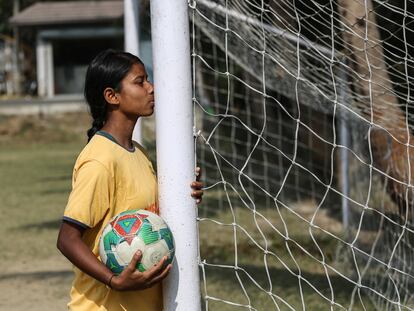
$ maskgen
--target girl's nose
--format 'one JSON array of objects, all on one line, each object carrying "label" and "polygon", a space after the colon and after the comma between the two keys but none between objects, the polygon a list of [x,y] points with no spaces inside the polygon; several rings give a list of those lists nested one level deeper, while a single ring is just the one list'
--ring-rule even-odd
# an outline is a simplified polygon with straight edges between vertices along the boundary
[{"label": "girl's nose", "polygon": [[150,82],[148,82],[148,89],[149,93],[153,93],[154,91],[154,87],[152,83]]}]

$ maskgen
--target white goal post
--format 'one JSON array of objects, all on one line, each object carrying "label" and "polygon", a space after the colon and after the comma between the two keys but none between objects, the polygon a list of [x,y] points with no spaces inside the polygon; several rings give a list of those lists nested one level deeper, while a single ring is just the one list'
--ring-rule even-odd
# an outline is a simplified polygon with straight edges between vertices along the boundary
[{"label": "white goal post", "polygon": [[164,293],[164,311],[176,311],[200,310],[200,292],[199,283],[197,217],[194,199],[190,196],[191,190],[190,185],[195,178],[194,142],[193,135],[193,119],[190,46],[190,38],[187,1],[183,0],[172,1],[158,0],[151,0],[151,19],[155,96],[156,138],[160,212],[172,230],[175,241],[175,259],[172,270],[163,285]]}]

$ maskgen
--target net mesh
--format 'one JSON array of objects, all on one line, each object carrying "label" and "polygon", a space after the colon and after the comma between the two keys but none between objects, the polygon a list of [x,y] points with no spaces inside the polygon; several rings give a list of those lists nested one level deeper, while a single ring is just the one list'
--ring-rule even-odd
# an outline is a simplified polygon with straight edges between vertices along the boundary
[{"label": "net mesh", "polygon": [[202,276],[203,306],[206,310],[414,310],[413,291],[413,244],[411,167],[412,135],[413,32],[414,2],[407,0],[372,1],[287,0],[283,1],[267,0],[224,1],[192,0],[189,4],[192,33],[193,95],[197,141],[197,158],[203,169],[206,186],[204,204],[199,210],[200,262]]}]

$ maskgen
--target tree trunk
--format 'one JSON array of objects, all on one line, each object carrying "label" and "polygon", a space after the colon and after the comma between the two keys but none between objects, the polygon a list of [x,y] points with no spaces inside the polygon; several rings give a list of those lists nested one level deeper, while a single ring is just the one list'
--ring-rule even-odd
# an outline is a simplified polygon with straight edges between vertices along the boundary
[{"label": "tree trunk", "polygon": [[[356,0],[338,0],[338,9],[344,28],[343,39],[345,43],[345,52],[351,61],[349,64],[353,81],[353,85],[356,96],[353,103],[364,113],[364,117],[373,124],[370,139],[372,147],[373,165],[384,173],[388,172],[389,177],[387,183],[390,194],[400,207],[410,206],[413,201],[412,190],[407,187],[411,182],[414,171],[410,165],[414,151],[412,147],[408,147],[407,143],[413,144],[411,135],[404,111],[399,106],[399,102],[393,91],[392,83],[388,74],[384,58],[383,47],[380,37],[379,31],[375,22],[375,17],[371,0],[366,0],[367,8],[365,8],[364,3]],[[395,214],[399,211],[391,211]]]}]

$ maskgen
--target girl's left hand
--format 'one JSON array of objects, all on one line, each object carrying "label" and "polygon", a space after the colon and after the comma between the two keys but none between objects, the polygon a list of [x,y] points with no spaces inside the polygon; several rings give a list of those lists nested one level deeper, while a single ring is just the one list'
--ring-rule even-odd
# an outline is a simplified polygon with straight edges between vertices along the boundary
[{"label": "girl's left hand", "polygon": [[204,186],[202,182],[200,182],[201,175],[201,171],[200,167],[196,167],[196,181],[195,181],[191,183],[191,187],[193,190],[191,194],[192,197],[196,200],[196,204],[200,204],[202,200],[203,192],[202,188]]}]

